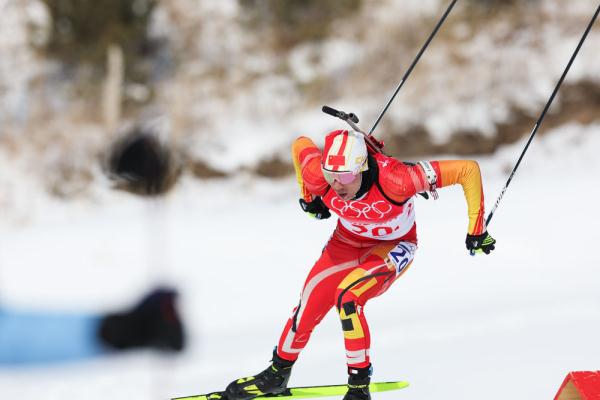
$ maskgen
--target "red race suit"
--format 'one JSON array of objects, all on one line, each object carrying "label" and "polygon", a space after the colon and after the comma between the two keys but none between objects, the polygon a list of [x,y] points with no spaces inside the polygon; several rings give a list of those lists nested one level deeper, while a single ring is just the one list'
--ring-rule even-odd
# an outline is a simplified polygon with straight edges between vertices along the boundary
[{"label": "red race suit", "polygon": [[[324,179],[321,169],[321,152],[309,138],[299,137],[292,145],[293,160],[302,198],[309,203],[319,196],[331,212],[339,216],[337,226],[319,258],[308,274],[301,295],[299,304],[286,324],[279,340],[277,351],[280,357],[291,361],[296,360],[307,343],[314,328],[334,305],[342,324],[348,366],[352,368],[363,368],[369,366],[370,333],[364,310],[367,301],[385,292],[411,266],[417,247],[414,195],[432,189],[425,171],[419,164],[409,165],[382,154],[370,155],[369,171],[377,170],[374,181],[368,190],[358,198],[347,201],[340,199]],[[468,233],[475,235],[485,232],[483,194],[479,165],[475,161],[457,160],[453,161],[432,161],[428,164],[434,169],[437,176],[436,188],[457,184],[462,185],[467,203],[469,223]]]}]

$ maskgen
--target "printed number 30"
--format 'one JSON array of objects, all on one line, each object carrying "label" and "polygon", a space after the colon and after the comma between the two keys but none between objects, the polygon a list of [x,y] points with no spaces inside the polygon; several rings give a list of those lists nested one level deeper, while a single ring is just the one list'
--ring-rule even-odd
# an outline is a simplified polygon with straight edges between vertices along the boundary
[{"label": "printed number 30", "polygon": [[[394,229],[388,226],[378,226],[371,229],[371,235],[374,237],[386,236],[392,234],[394,231]],[[369,232],[369,229],[364,226],[356,224],[352,225],[357,229],[353,230],[358,234],[363,234]]]}]

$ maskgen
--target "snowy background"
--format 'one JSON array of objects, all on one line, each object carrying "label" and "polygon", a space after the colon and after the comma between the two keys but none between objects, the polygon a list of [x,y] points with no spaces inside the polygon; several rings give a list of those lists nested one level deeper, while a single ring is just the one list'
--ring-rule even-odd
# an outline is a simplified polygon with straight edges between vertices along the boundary
[{"label": "snowy background", "polygon": [[[187,180],[162,205],[107,193],[104,205],[44,203],[44,215],[20,226],[2,224],[2,294],[13,305],[42,305],[49,309],[98,310],[131,302],[154,282],[173,282],[181,291],[180,305],[189,327],[190,348],[181,356],[165,357],[147,353],[131,353],[83,363],[0,371],[1,397],[64,399],[68,398],[155,399],[219,389],[237,377],[259,371],[268,363],[271,351],[299,293],[305,275],[333,228],[334,221],[315,221],[298,211],[293,179],[277,182],[242,177],[233,181],[208,184]],[[396,394],[379,394],[376,398],[551,399],[568,371],[599,369],[600,295],[595,226],[600,217],[596,203],[599,192],[593,177],[600,173],[598,125],[585,127],[573,125],[551,133],[535,143],[497,211],[489,230],[499,241],[493,256],[468,257],[463,243],[467,219],[460,187],[444,189],[438,201],[418,200],[420,247],[413,267],[385,295],[370,302],[366,309],[373,335],[372,355],[376,380],[408,380],[412,386]],[[317,330],[294,370],[291,385],[344,383],[345,375],[343,342],[336,314],[331,312]],[[506,179],[506,166],[513,162],[523,143],[519,143],[481,161],[489,208]]]},{"label": "snowy background", "polygon": [[[67,200],[48,193],[48,170],[63,154],[23,145],[39,136],[25,137],[28,97],[26,83],[46,68],[31,61],[16,18],[8,18],[0,26],[3,54],[0,58],[3,134],[11,138],[0,146],[0,300],[6,306],[96,313],[126,306],[157,284],[170,284],[180,291],[179,304],[188,329],[189,346],[182,355],[164,356],[149,352],[132,352],[79,363],[19,368],[0,367],[0,397],[27,399],[161,399],[221,389],[233,379],[263,370],[297,299],[305,276],[334,227],[336,220],[316,221],[301,213],[297,203],[297,189],[293,175],[277,180],[262,178],[240,167],[256,165],[263,157],[286,153],[291,139],[300,132],[318,139],[337,124],[313,106],[299,107],[304,103],[288,79],[268,72],[269,55],[259,54],[242,59],[263,76],[232,99],[231,95],[205,100],[215,83],[199,83],[193,90],[183,91],[193,69],[209,68],[204,63],[186,64],[177,79],[163,83],[165,96],[180,92],[191,105],[184,125],[191,129],[208,122],[213,134],[193,137],[188,143],[197,156],[223,170],[237,172],[232,177],[202,181],[186,172],[174,190],[165,198],[150,200],[113,190],[84,150],[73,155],[72,164],[89,163],[94,180]],[[594,117],[592,122],[569,121],[546,130],[535,140],[494,217],[489,230],[499,243],[492,256],[469,257],[463,245],[467,226],[466,206],[459,186],[441,190],[439,201],[417,199],[419,249],[413,266],[385,295],[372,301],[366,308],[372,334],[371,352],[376,381],[407,380],[412,386],[401,391],[374,395],[379,399],[551,399],[569,370],[600,370],[600,276],[597,243],[600,124]],[[516,32],[502,19],[485,34],[473,35],[460,21],[450,25],[452,34],[439,39],[460,41],[460,47],[431,47],[389,114],[390,127],[421,120],[441,143],[456,129],[476,129],[483,135],[492,135],[497,122],[508,120],[512,105],[532,112],[530,130],[594,9],[591,1],[556,1],[539,4],[546,16],[535,35]],[[332,311],[318,328],[294,369],[291,386],[344,383],[346,375],[342,335],[337,317]],[[384,49],[344,40],[293,49],[289,56],[294,58],[296,80],[311,80],[311,74],[335,75],[361,57],[377,55]],[[206,35],[188,55],[215,63],[241,60],[245,43],[237,29],[219,30],[238,9],[230,1],[219,7],[203,1],[195,12],[212,21],[201,28],[223,33],[226,45],[208,51]],[[525,143],[526,138],[497,149],[493,155],[474,155],[482,167],[487,209],[491,209]],[[381,24],[399,24],[389,16],[438,16],[443,2],[435,1],[376,1],[363,18],[381,18]],[[387,94],[369,93],[367,81],[342,87],[334,102],[349,110],[364,110],[364,121],[372,121]],[[600,81],[600,31],[596,25],[567,81]],[[102,145],[94,135],[99,128],[83,123],[77,140],[64,145],[68,150],[87,142],[93,150]],[[303,69],[302,61],[324,48],[346,54]],[[284,121],[267,114],[274,107],[284,112],[301,107]],[[47,128],[58,131],[76,122],[51,120]],[[470,61],[439,68],[458,53]],[[352,37],[354,26],[343,25],[339,31]],[[436,154],[429,159],[457,158],[455,154]],[[3,0],[0,4],[9,13],[15,3]],[[520,23],[534,22],[535,16],[524,16]],[[33,18],[44,19],[33,7]],[[375,39],[385,31],[372,30]],[[223,115],[231,107],[239,112]]]}]

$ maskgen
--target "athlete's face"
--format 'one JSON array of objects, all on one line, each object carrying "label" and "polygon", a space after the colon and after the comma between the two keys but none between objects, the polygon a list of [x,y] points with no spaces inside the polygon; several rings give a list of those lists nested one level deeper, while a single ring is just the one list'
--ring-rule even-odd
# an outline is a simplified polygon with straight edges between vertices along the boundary
[{"label": "athlete's face", "polygon": [[360,188],[362,181],[362,175],[360,172],[352,182],[346,184],[342,184],[339,180],[334,180],[330,185],[331,187],[342,200],[347,201],[353,199],[356,195]]}]

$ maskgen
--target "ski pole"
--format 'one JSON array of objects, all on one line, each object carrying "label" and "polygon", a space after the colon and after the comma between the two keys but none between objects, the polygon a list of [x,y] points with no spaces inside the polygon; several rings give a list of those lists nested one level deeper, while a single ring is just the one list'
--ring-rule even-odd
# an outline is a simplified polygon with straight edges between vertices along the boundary
[{"label": "ski pole", "polygon": [[454,6],[458,0],[453,0],[446,10],[430,35],[420,50],[408,69],[405,73],[393,94],[373,125],[368,134],[368,136],[372,134],[398,93],[410,75],[412,71],[431,42],[444,22]]},{"label": "ski pole", "polygon": [[568,63],[553,92],[545,106],[540,116],[535,124],[528,140],[521,154],[497,200],[493,208],[486,219],[486,227],[489,225],[492,218],[511,181],[525,154],[528,148],[539,128],[560,87],[567,74],[577,55],[600,12],[600,3],[595,13],[587,27]]},{"label": "ski pole", "polygon": [[328,114],[341,119],[348,123],[354,130],[363,134],[367,142],[372,149],[379,153],[383,153],[382,149],[383,145],[375,139],[373,138],[372,134],[378,124],[400,90],[425,51],[437,33],[458,0],[453,0],[449,5],[424,44],[411,64],[388,102],[380,114],[373,126],[367,134],[356,125],[359,121],[357,116],[352,113],[346,113],[342,111],[339,111],[327,106],[322,106],[322,111]]},{"label": "ski pole", "polygon": [[359,118],[355,114],[351,113],[346,113],[342,111],[337,110],[325,105],[321,108],[323,112],[330,115],[341,119],[348,123],[354,130],[360,133],[364,136],[368,146],[374,151],[378,153],[383,153],[382,148],[382,144],[370,135],[361,130],[358,126]]}]

